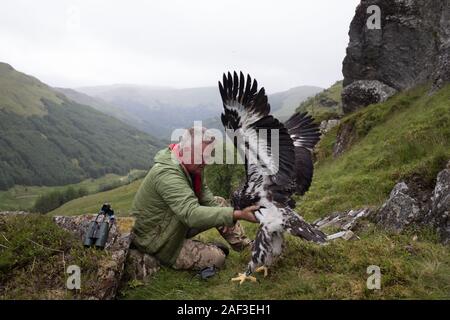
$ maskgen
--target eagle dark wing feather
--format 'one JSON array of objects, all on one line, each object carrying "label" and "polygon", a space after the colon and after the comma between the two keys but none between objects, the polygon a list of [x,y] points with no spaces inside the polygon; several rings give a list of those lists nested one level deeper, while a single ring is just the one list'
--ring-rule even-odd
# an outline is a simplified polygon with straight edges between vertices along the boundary
[{"label": "eagle dark wing feather", "polygon": [[313,167],[312,150],[320,139],[320,131],[318,125],[314,122],[313,118],[305,113],[295,113],[290,119],[286,121],[285,125],[289,133],[291,138],[294,141],[295,151],[296,184],[295,189],[296,194],[303,195],[308,190],[311,184],[313,175]]}]

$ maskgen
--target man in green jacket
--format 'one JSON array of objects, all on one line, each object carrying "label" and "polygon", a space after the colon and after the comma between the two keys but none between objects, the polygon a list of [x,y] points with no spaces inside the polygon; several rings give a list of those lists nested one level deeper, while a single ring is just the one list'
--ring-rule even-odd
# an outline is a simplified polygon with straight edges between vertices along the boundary
[{"label": "man in green jacket", "polygon": [[[231,207],[224,206],[224,201],[217,200],[207,186],[202,175],[205,162],[203,155],[205,150],[214,140],[204,138],[205,128],[201,128],[201,139],[195,139],[196,129],[191,127],[182,137],[179,144],[174,144],[158,152],[154,159],[154,164],[148,173],[134,198],[132,212],[136,219],[133,231],[134,235],[133,244],[140,251],[157,257],[163,264],[171,266],[177,269],[202,269],[209,266],[221,267],[225,261],[225,253],[218,246],[188,239],[198,233],[215,227],[234,249],[239,251],[251,244],[250,240],[246,237],[238,220],[257,222],[253,212],[259,207],[253,206],[240,210],[235,210]],[[196,152],[202,152],[200,161],[194,161]]]}]

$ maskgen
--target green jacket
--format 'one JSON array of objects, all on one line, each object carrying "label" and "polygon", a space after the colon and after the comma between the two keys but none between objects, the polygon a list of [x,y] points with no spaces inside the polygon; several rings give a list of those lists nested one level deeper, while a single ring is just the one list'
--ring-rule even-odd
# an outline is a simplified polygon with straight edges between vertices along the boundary
[{"label": "green jacket", "polygon": [[202,193],[200,201],[194,193],[191,177],[187,175],[179,163],[172,160],[170,148],[165,148],[157,153],[154,159],[154,164],[140,186],[134,199],[132,207],[132,214],[137,218],[133,229],[134,235],[133,243],[140,251],[154,255],[165,264],[171,265],[175,263],[189,228],[194,228],[203,230],[224,225],[233,226],[233,207],[218,207],[211,192],[202,180]]}]

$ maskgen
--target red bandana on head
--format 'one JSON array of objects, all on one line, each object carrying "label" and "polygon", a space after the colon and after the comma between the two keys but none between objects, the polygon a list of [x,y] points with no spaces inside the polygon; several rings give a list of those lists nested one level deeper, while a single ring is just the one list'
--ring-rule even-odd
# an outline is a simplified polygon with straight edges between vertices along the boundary
[{"label": "red bandana on head", "polygon": [[200,199],[201,195],[201,174],[190,174],[185,167],[179,154],[179,145],[177,144],[171,144],[170,143],[169,148],[177,157],[177,158],[180,162],[180,164],[183,168],[185,172],[191,176],[193,183],[194,191],[198,199]]}]

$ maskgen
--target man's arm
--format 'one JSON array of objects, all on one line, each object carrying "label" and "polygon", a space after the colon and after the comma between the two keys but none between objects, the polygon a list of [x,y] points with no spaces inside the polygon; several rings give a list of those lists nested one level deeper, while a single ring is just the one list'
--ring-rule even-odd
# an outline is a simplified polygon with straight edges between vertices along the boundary
[{"label": "man's arm", "polygon": [[156,177],[155,182],[156,191],[160,194],[170,208],[184,224],[191,228],[205,229],[224,225],[229,226],[233,226],[233,208],[229,207],[221,207],[201,206],[198,200],[190,186],[184,177],[176,171],[168,170],[161,173]]},{"label": "man's arm", "polygon": [[201,205],[212,207],[214,207],[219,206],[215,200],[213,194],[207,185],[205,181],[203,181],[202,184],[202,194],[201,199],[200,201]]}]

